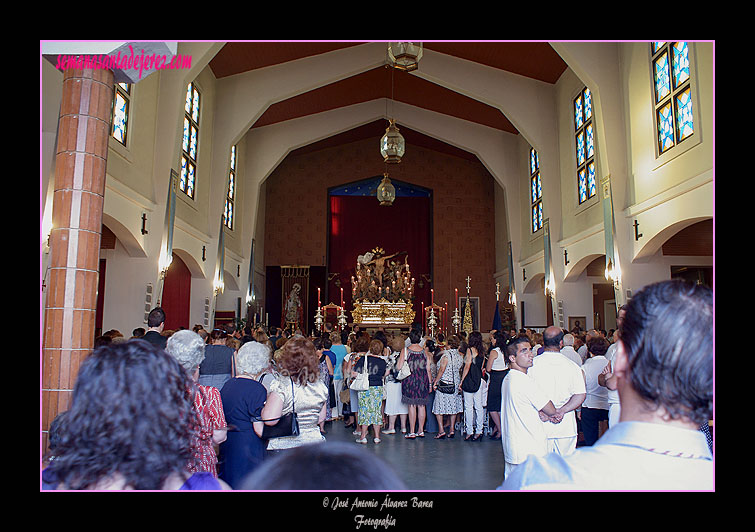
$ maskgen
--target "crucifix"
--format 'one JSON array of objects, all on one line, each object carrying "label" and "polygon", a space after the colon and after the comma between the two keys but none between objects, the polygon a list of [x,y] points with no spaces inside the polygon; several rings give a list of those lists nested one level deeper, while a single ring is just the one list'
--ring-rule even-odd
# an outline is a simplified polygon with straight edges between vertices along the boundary
[{"label": "crucifix", "polygon": [[471,279],[468,275],[466,279],[467,281],[467,287],[468,297],[469,295],[470,287],[470,283]]},{"label": "crucifix", "polygon": [[500,291],[500,284],[498,281],[496,284],[496,300],[499,301]]}]

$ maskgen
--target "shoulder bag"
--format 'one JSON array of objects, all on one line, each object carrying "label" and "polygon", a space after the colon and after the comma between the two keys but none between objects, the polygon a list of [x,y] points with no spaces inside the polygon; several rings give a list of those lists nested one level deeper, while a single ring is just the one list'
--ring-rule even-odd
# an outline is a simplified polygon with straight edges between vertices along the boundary
[{"label": "shoulder bag", "polygon": [[[405,356],[403,365],[396,376],[396,381],[400,381],[411,375],[411,370],[408,361],[408,357]],[[404,352],[406,349],[404,347]]]},{"label": "shoulder bag", "polygon": [[364,356],[363,366],[363,370],[354,380],[350,386],[350,389],[357,391],[365,391],[369,389],[369,381],[368,358],[369,354],[366,353]]},{"label": "shoulder bag", "polygon": [[478,353],[477,357],[474,357],[471,361],[468,373],[462,382],[462,391],[470,393],[474,393],[478,391],[481,383],[482,373],[477,361],[480,355]]},{"label": "shoulder bag", "polygon": [[[297,415],[295,410],[293,378],[291,379],[292,391],[292,410],[290,413],[283,415],[278,418],[278,423],[272,426],[265,424],[263,430],[262,439],[268,439],[289,436],[298,436],[300,432],[299,429]],[[260,419],[256,421],[271,421],[277,418],[272,418],[268,420]]]},{"label": "shoulder bag", "polygon": [[[456,387],[453,382],[447,383],[441,380],[437,386],[437,390],[442,393],[449,394],[456,394]],[[450,353],[448,356],[452,366],[452,377],[453,375],[453,357]]]}]

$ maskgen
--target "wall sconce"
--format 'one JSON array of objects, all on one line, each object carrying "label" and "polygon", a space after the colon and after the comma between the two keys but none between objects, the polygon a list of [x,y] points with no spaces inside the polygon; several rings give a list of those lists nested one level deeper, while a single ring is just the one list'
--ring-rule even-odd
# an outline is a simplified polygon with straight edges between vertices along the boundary
[{"label": "wall sconce", "polygon": [[613,265],[610,258],[608,264],[605,270],[605,278],[610,281],[611,281],[615,289],[618,289],[621,277],[620,269],[618,265]]},{"label": "wall sconce", "polygon": [[172,253],[169,257],[164,249],[160,256],[158,264],[160,272],[160,278],[164,279],[170,266],[172,262]]}]

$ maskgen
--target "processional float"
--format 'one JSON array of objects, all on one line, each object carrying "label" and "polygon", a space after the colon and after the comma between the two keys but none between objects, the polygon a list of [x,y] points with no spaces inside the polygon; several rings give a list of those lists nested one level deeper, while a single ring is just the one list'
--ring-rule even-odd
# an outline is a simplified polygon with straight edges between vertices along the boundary
[{"label": "processional float", "polygon": [[387,256],[382,248],[378,247],[358,257],[355,275],[351,276],[353,305],[352,314],[353,323],[362,326],[407,326],[413,323],[415,315],[413,308],[415,279],[411,275],[407,252],[398,252]]}]

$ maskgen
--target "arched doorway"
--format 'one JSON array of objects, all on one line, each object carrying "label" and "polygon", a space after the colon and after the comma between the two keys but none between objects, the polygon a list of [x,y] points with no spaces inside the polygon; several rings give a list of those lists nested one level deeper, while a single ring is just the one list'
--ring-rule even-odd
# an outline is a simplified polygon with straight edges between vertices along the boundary
[{"label": "arched doorway", "polygon": [[165,330],[175,330],[181,327],[189,328],[190,310],[191,274],[189,269],[180,257],[173,253],[173,259],[165,277],[164,281],[161,305],[166,314]]}]

